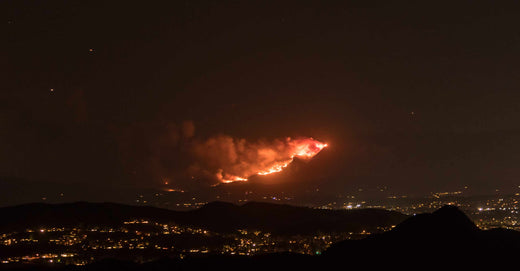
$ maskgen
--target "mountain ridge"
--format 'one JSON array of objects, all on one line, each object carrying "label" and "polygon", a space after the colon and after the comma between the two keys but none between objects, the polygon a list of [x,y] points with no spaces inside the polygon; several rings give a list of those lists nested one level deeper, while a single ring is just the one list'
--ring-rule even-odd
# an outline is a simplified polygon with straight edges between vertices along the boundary
[{"label": "mountain ridge", "polygon": [[[385,262],[392,262],[403,257],[414,263],[428,262],[432,264],[449,263],[456,263],[462,265],[472,265],[478,262],[470,262],[469,259],[474,259],[476,255],[486,256],[485,263],[491,263],[496,260],[510,256],[520,250],[520,232],[501,228],[488,230],[481,230],[458,208],[454,206],[445,206],[433,212],[415,215],[405,220],[389,231],[372,235],[366,238],[358,240],[345,240],[332,245],[324,252],[324,256],[332,260],[338,260],[347,255],[358,263],[365,262],[371,259],[377,259],[381,261],[371,263],[378,266]],[[479,258],[479,262],[484,262],[484,258]]]},{"label": "mountain ridge", "polygon": [[0,223],[0,229],[4,230],[15,229],[24,229],[30,227],[56,226],[93,225],[119,225],[125,221],[133,219],[147,219],[156,222],[202,227],[219,232],[230,232],[246,228],[254,229],[279,234],[314,234],[318,232],[355,232],[364,229],[374,230],[379,227],[388,227],[396,224],[409,217],[401,213],[376,209],[346,210],[322,210],[296,206],[257,202],[251,202],[240,206],[231,203],[218,201],[209,203],[198,209],[187,211],[176,211],[148,206],[135,206],[116,203],[98,203],[80,202],[57,204],[35,203],[0,208],[0,217],[4,218]]}]

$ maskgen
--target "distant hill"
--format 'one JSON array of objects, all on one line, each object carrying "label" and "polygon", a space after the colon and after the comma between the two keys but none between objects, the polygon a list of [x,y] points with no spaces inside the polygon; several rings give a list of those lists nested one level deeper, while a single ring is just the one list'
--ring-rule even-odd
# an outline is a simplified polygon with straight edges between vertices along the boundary
[{"label": "distant hill", "polygon": [[520,232],[504,229],[480,230],[464,213],[454,206],[445,206],[432,213],[421,214],[408,218],[390,231],[373,235],[361,240],[346,240],[333,245],[323,255],[329,260],[338,259],[351,261],[357,264],[385,265],[384,263],[395,263],[399,261],[403,264],[413,262],[429,263],[427,265],[455,263],[459,265],[474,266],[485,263],[502,263],[512,259],[507,257],[520,251]]},{"label": "distant hill", "polygon": [[196,210],[182,212],[152,207],[126,205],[111,203],[96,203],[78,202],[65,204],[48,204],[36,203],[0,208],[0,230],[15,230],[48,226],[111,225],[120,225],[124,221],[135,219],[146,219],[158,222],[168,222],[205,228],[219,232],[230,232],[239,229],[251,229],[278,234],[312,234],[318,232],[356,232],[364,230],[371,231],[375,230],[379,227],[388,227],[401,222],[408,217],[401,213],[377,209],[339,210],[323,210],[268,203],[251,202],[240,206],[224,202],[212,202]]}]

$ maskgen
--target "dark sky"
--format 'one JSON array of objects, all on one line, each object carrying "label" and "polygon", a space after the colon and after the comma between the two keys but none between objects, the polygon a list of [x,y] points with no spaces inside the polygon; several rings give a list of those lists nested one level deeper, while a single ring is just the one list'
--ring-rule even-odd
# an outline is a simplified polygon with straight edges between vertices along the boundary
[{"label": "dark sky", "polygon": [[251,141],[299,136],[312,137],[331,144],[296,178],[311,178],[316,183],[338,189],[349,187],[386,185],[401,191],[436,191],[457,189],[466,185],[480,189],[516,189],[520,183],[520,148],[518,124],[520,120],[520,50],[519,6],[513,1],[154,1],[4,1],[0,2],[1,59],[0,134],[0,177],[15,181],[76,183],[115,186],[155,187],[166,177],[183,186],[190,181],[175,177],[191,163],[185,152],[184,126],[193,124],[196,130],[189,140],[201,140],[222,134]]}]

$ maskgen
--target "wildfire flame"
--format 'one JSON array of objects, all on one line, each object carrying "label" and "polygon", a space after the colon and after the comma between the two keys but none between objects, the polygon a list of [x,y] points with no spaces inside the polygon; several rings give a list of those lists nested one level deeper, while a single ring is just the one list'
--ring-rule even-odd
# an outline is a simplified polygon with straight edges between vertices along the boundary
[{"label": "wildfire flame", "polygon": [[295,157],[305,160],[309,160],[319,153],[322,149],[326,148],[328,144],[320,142],[312,138],[296,139],[287,138],[284,145],[276,144],[256,147],[256,152],[258,163],[256,164],[252,163],[252,164],[245,163],[246,168],[242,170],[243,175],[236,175],[226,172],[221,168],[216,175],[217,179],[219,179],[221,183],[228,183],[248,181],[248,178],[254,175],[267,175],[283,171],[292,161],[293,163]]}]

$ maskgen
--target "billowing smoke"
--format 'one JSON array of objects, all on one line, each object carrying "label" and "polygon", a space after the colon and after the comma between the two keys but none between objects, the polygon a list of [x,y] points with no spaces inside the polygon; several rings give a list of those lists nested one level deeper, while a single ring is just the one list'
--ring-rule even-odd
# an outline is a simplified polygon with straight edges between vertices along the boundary
[{"label": "billowing smoke", "polygon": [[312,138],[288,138],[273,140],[248,141],[225,135],[219,135],[205,139],[201,139],[195,135],[195,126],[192,121],[184,121],[179,124],[173,123],[137,124],[117,130],[118,151],[120,159],[120,165],[125,171],[130,179],[140,183],[149,182],[163,186],[165,190],[178,189],[183,189],[208,183],[213,184],[246,181],[253,175],[265,175],[281,171],[285,168],[296,158],[304,160],[310,159],[328,145]]},{"label": "billowing smoke", "polygon": [[296,139],[288,138],[281,140],[249,142],[244,139],[238,139],[223,135],[214,137],[210,138],[205,141],[193,144],[192,148],[192,152],[196,161],[192,168],[195,174],[202,174],[206,177],[214,178],[222,183],[226,183],[240,181],[247,181],[249,177],[256,175],[266,175],[281,171],[289,165],[295,157],[306,160],[311,159],[328,145],[311,138],[300,138]]}]

